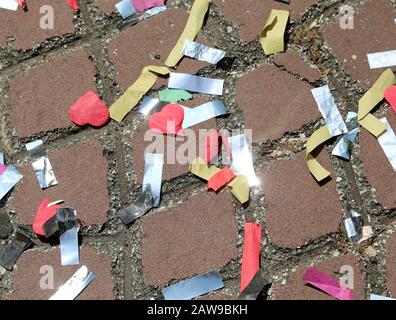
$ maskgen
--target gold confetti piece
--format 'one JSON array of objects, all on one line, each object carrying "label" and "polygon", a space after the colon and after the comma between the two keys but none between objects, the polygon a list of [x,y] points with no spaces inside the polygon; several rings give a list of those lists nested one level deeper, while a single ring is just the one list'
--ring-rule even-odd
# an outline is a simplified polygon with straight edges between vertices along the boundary
[{"label": "gold confetti piece", "polygon": [[[231,187],[232,189],[231,191],[238,201],[242,204],[249,200],[249,185],[247,177],[242,175],[238,175],[237,177],[230,182],[227,186]],[[199,177],[207,181],[213,176],[221,170],[213,165],[207,165],[203,159],[199,157],[193,160],[190,166],[190,172]]]},{"label": "gold confetti piece", "polygon": [[285,10],[271,10],[270,16],[267,21],[260,35],[260,41],[263,49],[266,55],[269,55],[285,51],[284,50],[284,36],[289,16],[289,11]]},{"label": "gold confetti piece", "polygon": [[165,63],[166,66],[171,67],[175,67],[179,62],[183,56],[182,52],[184,45],[185,40],[193,41],[198,34],[202,27],[206,13],[208,9],[209,5],[209,0],[195,0],[185,27],[177,43],[169,55]]},{"label": "gold confetti piece", "polygon": [[358,122],[366,129],[375,136],[378,137],[386,131],[386,126],[378,119],[370,113],[384,98],[384,93],[386,89],[396,83],[396,79],[391,69],[386,69],[380,76],[373,86],[372,86],[360,100],[359,102],[358,117]]},{"label": "gold confetti piece", "polygon": [[155,83],[158,77],[157,74],[164,75],[168,75],[169,71],[167,67],[153,66],[146,66],[143,70],[140,76],[124,93],[118,100],[114,102],[112,106],[109,108],[110,116],[112,119],[120,123],[126,115],[137,105],[142,98],[147,92]]},{"label": "gold confetti piece", "polygon": [[332,137],[326,125],[320,128],[314,132],[308,140],[306,150],[306,155],[307,163],[309,170],[314,177],[319,182],[330,176],[330,172],[325,169],[314,157],[312,153],[315,149],[328,140]]}]

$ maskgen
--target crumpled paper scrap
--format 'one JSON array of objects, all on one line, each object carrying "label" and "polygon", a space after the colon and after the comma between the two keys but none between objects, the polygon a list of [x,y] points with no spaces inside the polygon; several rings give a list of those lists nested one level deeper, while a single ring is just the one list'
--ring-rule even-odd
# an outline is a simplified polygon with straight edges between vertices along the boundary
[{"label": "crumpled paper scrap", "polygon": [[266,55],[269,55],[285,51],[284,50],[284,36],[287,24],[289,17],[289,11],[285,10],[271,10],[270,15],[260,35],[260,42],[263,49]]}]

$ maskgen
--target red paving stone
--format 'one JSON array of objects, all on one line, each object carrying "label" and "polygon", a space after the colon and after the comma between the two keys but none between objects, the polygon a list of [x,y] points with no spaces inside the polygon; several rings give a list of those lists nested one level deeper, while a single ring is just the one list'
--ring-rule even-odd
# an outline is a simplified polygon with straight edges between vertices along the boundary
[{"label": "red paving stone", "polygon": [[372,85],[384,69],[378,69],[370,70],[367,60],[367,54],[370,53],[396,49],[396,40],[394,36],[396,25],[394,21],[396,10],[392,8],[390,0],[368,0],[359,10],[354,16],[354,29],[342,30],[339,25],[338,20],[324,29],[324,39],[342,63],[344,63],[347,73],[351,74],[356,80],[360,80],[364,87],[368,87]]},{"label": "red paving stone", "polygon": [[[237,85],[237,102],[240,109],[244,112],[245,124],[245,128],[253,129],[253,141],[256,142],[280,138],[287,132],[292,132],[302,128],[304,124],[314,121],[320,117],[320,113],[311,93],[312,86],[283,71],[271,65],[264,65],[240,79]],[[293,91],[292,95],[288,94]]]},{"label": "red paving stone", "polygon": [[[363,162],[363,169],[370,185],[376,189],[376,193],[375,193],[377,201],[387,208],[396,208],[396,200],[394,196],[396,189],[396,175],[377,139],[366,130],[362,128],[362,131],[360,139],[361,159]],[[394,113],[391,109],[386,115],[387,118],[393,130],[396,131],[396,121]]]},{"label": "red paving stone", "polygon": [[87,143],[74,145],[48,154],[51,163],[58,181],[58,185],[42,191],[39,185],[31,164],[19,169],[24,178],[17,186],[13,194],[11,204],[15,208],[20,222],[27,224],[32,224],[37,209],[42,199],[47,198],[54,201],[60,199],[65,200],[67,205],[71,205],[76,208],[78,216],[86,225],[99,224],[105,223],[107,219],[107,211],[109,208],[109,203],[107,187],[107,175],[108,167],[106,159],[102,155],[103,149],[98,140],[92,140]]},{"label": "red paving stone", "polygon": [[85,51],[81,50],[69,55],[55,58],[47,63],[26,72],[22,72],[11,81],[8,103],[9,120],[15,128],[18,136],[23,137],[28,137],[36,133],[43,131],[49,131],[58,128],[67,127],[72,125],[68,111],[78,98],[90,90],[96,91],[94,79],[96,71],[94,65],[89,61],[88,56]]},{"label": "red paving stone", "polygon": [[220,9],[224,16],[235,24],[240,27],[240,36],[243,41],[248,42],[257,39],[266,22],[272,9],[290,10],[290,16],[292,21],[299,19],[304,11],[312,5],[318,2],[317,0],[305,0],[291,1],[290,5],[270,0],[246,0],[242,1],[238,0],[212,0]]},{"label": "red paving stone", "polygon": [[107,14],[110,14],[117,11],[115,7],[116,4],[120,2],[120,0],[96,0],[96,3],[100,10]]},{"label": "red paving stone", "polygon": [[[6,45],[7,38],[15,36],[16,40],[13,44],[13,47],[17,49],[30,49],[34,44],[38,44],[49,38],[63,35],[74,32],[73,12],[68,5],[66,1],[61,1],[36,0],[28,2],[28,11],[24,12],[20,7],[17,11],[4,10],[0,9],[0,20],[2,26],[0,30],[0,47],[5,47]],[[46,5],[51,5],[54,10],[54,29],[40,29],[40,19],[46,15],[40,13],[40,8]]]},{"label": "red paving stone", "polygon": [[237,228],[231,196],[225,192],[218,194],[205,192],[189,199],[187,202],[163,212],[156,213],[143,219],[143,256],[144,280],[147,285],[165,286],[170,280],[180,279],[199,274],[218,268],[222,268],[231,260],[238,257],[238,251],[236,245]]},{"label": "red paving stone", "polygon": [[[294,248],[303,245],[308,239],[312,239],[331,232],[336,232],[342,219],[342,212],[335,186],[335,178],[333,173],[332,175],[333,179],[322,186],[319,185],[309,172],[306,166],[305,153],[302,153],[298,159],[294,160],[278,160],[268,168],[263,170],[262,177],[262,182],[265,198],[268,204],[267,221],[267,228],[271,243],[284,247]],[[318,158],[322,165],[331,170],[329,158],[324,149]]]},{"label": "red paving stone", "polygon": [[[278,285],[274,287],[274,300],[335,300],[334,298],[319,290],[308,285],[306,285],[302,279],[305,272],[308,267],[299,267],[296,272],[292,273],[286,284],[287,285]],[[358,258],[353,255],[346,255],[322,262],[314,266],[316,268],[334,278],[339,279],[340,266],[347,265],[352,266],[354,271],[353,276],[353,285],[354,283],[353,295],[355,300],[365,300],[364,288],[365,286],[364,279],[358,264]]]},{"label": "red paving stone", "polygon": [[[36,250],[25,252],[18,261],[13,278],[13,290],[8,298],[12,300],[47,300],[55,293],[57,289],[67,281],[82,265],[86,265],[89,270],[95,273],[95,278],[91,284],[87,287],[77,299],[80,300],[114,300],[115,297],[113,291],[114,285],[112,277],[110,272],[111,270],[112,259],[110,255],[99,254],[95,248],[85,246],[80,249],[80,260],[81,264],[76,266],[68,266],[62,267],[60,263],[60,251],[58,247],[48,252],[41,252]],[[39,270],[44,266],[49,266],[53,267],[54,273],[54,290],[40,288],[40,280],[45,276],[49,274],[46,268]],[[45,277],[42,282],[49,278]]]},{"label": "red paving stone", "polygon": [[288,53],[279,54],[274,57],[274,63],[280,66],[285,66],[286,70],[294,74],[299,75],[303,77],[312,83],[319,80],[321,76],[319,69],[315,66],[311,66],[304,62],[297,52],[286,52]]},{"label": "red paving stone", "polygon": [[386,261],[387,281],[387,287],[390,292],[392,297],[396,297],[396,233],[394,232],[390,237],[387,242],[386,247],[387,256],[386,257]]},{"label": "red paving stone", "polygon": [[[122,89],[129,87],[139,76],[144,67],[148,65],[163,65],[167,57],[175,45],[184,27],[188,17],[187,13],[181,10],[173,9],[169,9],[165,12],[147,19],[132,27],[120,33],[110,42],[108,50],[109,57],[114,61],[118,74],[118,81]],[[177,69],[177,72],[194,73],[208,64],[184,57]],[[198,36],[196,41],[210,45],[202,36]],[[167,80],[157,81],[156,87],[167,84]],[[154,58],[155,54],[160,54],[160,59]]]},{"label": "red paving stone", "polygon": [[[215,119],[211,119],[190,128],[194,131],[196,139],[196,147],[195,151],[197,154],[192,153],[188,155],[185,165],[177,163],[173,164],[166,160],[168,156],[167,148],[171,146],[175,142],[176,149],[172,148],[171,150],[176,150],[187,141],[191,141],[186,138],[179,137],[177,138],[170,136],[166,136],[157,133],[153,133],[153,140],[148,141],[144,141],[145,134],[149,129],[146,121],[144,121],[133,137],[131,144],[134,167],[137,177],[137,182],[140,183],[143,181],[144,169],[144,155],[146,148],[152,143],[149,141],[164,141],[164,152],[162,152],[160,148],[158,151],[148,151],[146,152],[164,153],[165,161],[163,172],[163,179],[164,181],[189,173],[189,164],[200,152],[200,146],[203,146],[204,135],[199,136],[199,129],[213,129],[217,128]],[[182,102],[183,105],[189,107],[197,106],[207,102],[206,100],[200,98]],[[172,161],[174,158],[170,153],[169,156]]]}]

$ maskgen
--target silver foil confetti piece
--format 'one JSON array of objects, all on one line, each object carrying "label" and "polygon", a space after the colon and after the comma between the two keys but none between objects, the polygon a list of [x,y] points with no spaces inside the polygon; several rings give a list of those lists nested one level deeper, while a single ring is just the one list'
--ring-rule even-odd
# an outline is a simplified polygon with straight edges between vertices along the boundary
[{"label": "silver foil confetti piece", "polygon": [[370,294],[370,300],[396,300],[396,299],[392,298],[379,295],[374,294]]},{"label": "silver foil confetti piece", "polygon": [[184,129],[188,128],[212,118],[228,114],[226,110],[223,102],[219,100],[215,100],[217,101],[212,101],[201,105],[194,108],[190,108],[184,107],[184,118],[182,126],[183,130]]},{"label": "silver foil confetti piece", "polygon": [[118,216],[125,225],[129,224],[141,217],[151,209],[152,209],[154,205],[154,201],[152,193],[151,186],[149,185],[143,185],[143,191],[132,205],[127,208],[122,209],[118,212]]},{"label": "silver foil confetti piece", "polygon": [[72,277],[63,285],[62,285],[54,295],[49,298],[49,300],[73,300],[95,279],[95,275],[93,272],[89,272],[88,268],[84,265],[74,273]]},{"label": "silver foil confetti piece", "polygon": [[369,65],[370,69],[384,68],[389,67],[396,66],[396,50],[390,50],[392,51],[387,51],[368,54],[367,55]]},{"label": "silver foil confetti piece", "polygon": [[163,6],[160,6],[152,8],[144,12],[142,16],[142,19],[146,19],[157,14],[158,14],[167,10],[167,8],[164,4]]},{"label": "silver foil confetti piece", "polygon": [[254,169],[252,155],[249,149],[245,134],[228,137],[228,141],[230,146],[232,158],[231,166],[231,170],[241,175],[244,175],[248,180],[249,186],[255,186],[259,185],[259,180],[256,175]]},{"label": "silver foil confetti piece", "polygon": [[351,217],[344,220],[344,225],[346,233],[348,238],[351,242],[356,243],[361,239],[362,235],[363,226],[364,222],[360,214],[353,210],[350,210]]},{"label": "silver foil confetti piece", "polygon": [[269,287],[271,283],[270,282],[265,275],[264,271],[261,269],[259,269],[253,278],[246,287],[240,294],[238,298],[238,300],[257,300],[257,299],[260,294],[265,288],[265,287],[269,289]]},{"label": "silver foil confetti piece", "polygon": [[343,136],[334,148],[332,152],[332,155],[340,157],[346,160],[350,160],[350,150],[352,147],[353,143],[355,143],[357,139],[357,137],[360,131],[360,128],[355,128]]},{"label": "silver foil confetti piece", "polygon": [[181,73],[175,73],[171,72],[170,75],[168,85],[169,88],[180,89],[195,92],[214,95],[222,95],[223,91],[224,80],[214,79],[197,76],[189,74]]},{"label": "silver foil confetti piece", "polygon": [[24,177],[12,166],[8,166],[6,170],[0,175],[0,200]]},{"label": "silver foil confetti piece", "polygon": [[200,61],[207,62],[213,64],[217,64],[220,60],[224,58],[226,52],[222,50],[211,48],[205,45],[194,42],[189,40],[185,40],[184,46],[182,50],[182,54],[188,57],[193,58]]},{"label": "silver foil confetti piece", "polygon": [[168,102],[165,102],[161,101],[157,98],[148,97],[144,97],[139,107],[138,112],[142,114],[146,117],[147,117],[157,112],[161,111],[161,110],[164,106],[168,104]]},{"label": "silver foil confetti piece", "polygon": [[131,0],[123,0],[115,5],[116,8],[118,12],[119,12],[123,19],[126,19],[137,12]]},{"label": "silver foil confetti piece", "polygon": [[4,153],[0,152],[0,164],[3,164],[4,166],[5,160]]},{"label": "silver foil confetti piece", "polygon": [[345,123],[348,129],[351,130],[359,126],[358,119],[357,120],[358,114],[355,112],[348,112]]},{"label": "silver foil confetti piece", "polygon": [[17,11],[18,7],[18,4],[16,0],[1,0],[0,3],[0,8],[10,10]]},{"label": "silver foil confetti piece", "polygon": [[160,202],[161,193],[162,177],[162,173],[164,161],[164,154],[145,153],[145,164],[144,171],[143,186],[150,185],[152,193],[153,203],[153,207],[158,207]]},{"label": "silver foil confetti piece", "polygon": [[0,257],[0,266],[10,271],[12,270],[17,260],[25,249],[27,249],[32,243],[31,238],[22,230],[18,229],[15,237],[6,247],[3,253]]},{"label": "silver foil confetti piece", "polygon": [[380,121],[386,125],[387,129],[382,135],[378,137],[378,141],[382,148],[385,154],[393,168],[394,171],[396,171],[396,138],[395,134],[386,118],[381,118]]},{"label": "silver foil confetti piece", "polygon": [[56,215],[58,223],[59,229],[60,244],[61,258],[61,265],[64,266],[72,265],[76,265],[80,263],[79,253],[78,238],[78,234],[79,228],[75,209],[71,207],[65,207],[57,209],[57,213]]},{"label": "silver foil confetti piece", "polygon": [[36,174],[39,183],[41,188],[45,189],[58,184],[50,162],[45,152],[42,140],[37,140],[30,143],[26,144],[26,148],[31,159],[33,168]]},{"label": "silver foil confetti piece", "polygon": [[204,274],[196,276],[190,279],[184,280],[163,289],[162,290],[165,300],[190,300],[194,298],[211,292],[220,289],[224,287],[222,279],[218,270],[214,270]]},{"label": "silver foil confetti piece", "polygon": [[348,132],[348,130],[344,122],[333,97],[327,84],[321,87],[315,88],[311,90],[313,96],[324,119],[331,135],[334,137]]}]

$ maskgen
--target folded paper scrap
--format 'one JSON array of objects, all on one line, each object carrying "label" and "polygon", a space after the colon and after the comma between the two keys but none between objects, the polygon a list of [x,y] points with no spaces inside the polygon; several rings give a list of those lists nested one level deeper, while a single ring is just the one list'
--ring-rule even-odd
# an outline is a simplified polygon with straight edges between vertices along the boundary
[{"label": "folded paper scrap", "polygon": [[352,243],[356,243],[361,239],[362,235],[364,221],[360,214],[353,210],[351,210],[350,213],[351,217],[348,218],[344,220],[344,225],[346,233],[348,238]]},{"label": "folded paper scrap", "polygon": [[391,51],[386,51],[374,53],[367,54],[367,57],[370,69],[384,68],[389,67],[396,66],[396,50],[389,50]]},{"label": "folded paper scrap", "polygon": [[351,289],[341,287],[340,282],[336,280],[324,273],[315,268],[308,268],[304,274],[303,279],[304,281],[326,293],[339,300],[353,300],[353,295]]},{"label": "folded paper scrap", "polygon": [[182,51],[183,55],[200,61],[207,62],[213,64],[217,64],[220,60],[224,58],[226,52],[222,50],[211,48],[205,45],[189,40],[185,40],[184,45]]},{"label": "folded paper scrap", "polygon": [[263,49],[266,55],[269,55],[285,51],[284,50],[285,45],[284,42],[284,36],[286,29],[287,24],[289,17],[289,11],[283,10],[276,10],[272,9],[270,15],[260,35],[260,42]]},{"label": "folded paper scrap", "polygon": [[190,279],[184,280],[163,289],[162,290],[165,300],[190,300],[197,297],[211,292],[220,289],[224,287],[222,279],[218,270],[214,270],[204,274],[194,277]]},{"label": "folded paper scrap", "polygon": [[223,101],[219,100],[215,100],[201,105],[194,108],[183,107],[184,111],[184,119],[182,125],[183,129],[189,128],[193,126],[213,118],[229,114],[229,112],[227,111]]},{"label": "folded paper scrap", "polygon": [[26,148],[30,157],[32,164],[34,170],[40,186],[43,189],[45,189],[58,184],[55,175],[48,157],[45,152],[42,140],[37,140],[26,144]]},{"label": "folded paper scrap", "polygon": [[360,129],[359,125],[357,121],[357,113],[353,112],[348,112],[346,122],[347,127],[350,131],[344,135],[336,145],[332,151],[332,155],[337,156],[346,160],[350,160],[350,153],[352,146],[356,141],[359,133],[360,133]]},{"label": "folded paper scrap", "polygon": [[263,292],[270,288],[271,284],[267,277],[262,269],[259,269],[255,274],[251,281],[248,284],[243,291],[239,294],[238,299],[239,300],[257,300],[260,295],[262,294],[266,294],[268,292]]},{"label": "folded paper scrap", "polygon": [[94,280],[95,276],[94,272],[89,272],[88,268],[84,265],[76,271],[73,275],[65,284],[61,286],[55,294],[48,299],[51,300],[73,300],[78,297],[83,290]]},{"label": "folded paper scrap", "polygon": [[18,227],[15,237],[5,248],[4,251],[0,257],[0,266],[10,271],[12,270],[17,260],[21,256],[22,252],[32,245],[32,240],[29,234],[22,229],[23,228]]},{"label": "folded paper scrap", "polygon": [[59,227],[60,250],[61,252],[61,265],[64,266],[72,265],[76,265],[80,263],[78,237],[79,226],[76,215],[76,210],[71,207],[65,207],[61,208],[58,208],[56,215]]},{"label": "folded paper scrap", "polygon": [[181,89],[193,92],[215,95],[223,95],[223,90],[224,80],[214,79],[182,73],[177,73],[171,72],[170,75],[168,85],[169,88],[177,89]]},{"label": "folded paper scrap", "polygon": [[3,164],[0,164],[0,200],[3,199],[6,194],[24,177],[12,166],[8,166],[8,167]]}]

